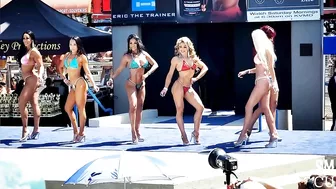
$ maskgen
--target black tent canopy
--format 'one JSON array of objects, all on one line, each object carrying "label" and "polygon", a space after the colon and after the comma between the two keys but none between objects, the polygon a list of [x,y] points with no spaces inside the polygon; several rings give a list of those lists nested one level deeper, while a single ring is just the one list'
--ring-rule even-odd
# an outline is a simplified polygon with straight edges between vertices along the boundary
[{"label": "black tent canopy", "polygon": [[36,39],[36,44],[42,54],[61,54],[67,52],[69,48],[68,46],[70,37],[75,36],[79,36],[83,41],[86,52],[89,53],[102,52],[112,50],[112,34],[107,32],[100,31],[96,29],[88,27],[83,24],[72,19],[60,13],[39,0],[12,0],[12,1],[0,9],[0,55],[16,55],[19,48],[19,43],[21,40],[23,32],[30,30],[34,32]]}]

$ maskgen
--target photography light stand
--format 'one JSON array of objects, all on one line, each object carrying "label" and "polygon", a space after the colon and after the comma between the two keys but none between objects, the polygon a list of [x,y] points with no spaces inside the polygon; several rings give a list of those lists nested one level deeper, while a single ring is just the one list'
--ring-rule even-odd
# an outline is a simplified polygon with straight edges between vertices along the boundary
[{"label": "photography light stand", "polygon": [[223,172],[226,176],[226,181],[224,181],[224,185],[227,185],[227,189],[232,189],[230,183],[231,185],[231,178],[230,180],[231,174],[235,176],[236,178],[237,179],[238,179],[237,175],[233,172],[231,171],[223,170]]},{"label": "photography light stand", "polygon": [[224,185],[227,185],[227,189],[234,189],[230,186],[231,184],[231,178],[230,180],[231,175],[233,175],[238,179],[237,175],[232,171],[234,171],[238,169],[238,166],[237,159],[228,155],[226,155],[226,153],[223,149],[217,148],[216,148],[210,152],[208,158],[208,162],[211,167],[215,169],[222,169],[224,174],[226,175],[226,180],[224,181]]}]

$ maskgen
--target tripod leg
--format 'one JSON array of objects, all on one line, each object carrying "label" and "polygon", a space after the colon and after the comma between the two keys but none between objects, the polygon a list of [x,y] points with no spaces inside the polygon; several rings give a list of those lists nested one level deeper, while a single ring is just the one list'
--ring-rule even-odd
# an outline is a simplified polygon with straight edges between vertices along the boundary
[{"label": "tripod leg", "polygon": [[227,172],[225,172],[226,176],[226,181],[227,189],[231,189],[230,183],[231,185],[230,179],[231,173]]}]

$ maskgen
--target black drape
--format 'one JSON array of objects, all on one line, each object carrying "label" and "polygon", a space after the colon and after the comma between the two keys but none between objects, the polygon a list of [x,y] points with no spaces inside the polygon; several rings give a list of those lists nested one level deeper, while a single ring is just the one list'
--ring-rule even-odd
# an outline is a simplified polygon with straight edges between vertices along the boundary
[{"label": "black drape", "polygon": [[[197,53],[200,57],[208,66],[209,70],[205,77],[192,87],[201,94],[201,98],[206,107],[215,110],[235,110],[236,114],[244,114],[244,107],[254,86],[254,75],[249,75],[240,80],[237,76],[239,71],[254,67],[252,51],[253,47],[251,33],[255,29],[260,28],[262,25],[267,24],[271,26],[276,30],[277,34],[275,41],[275,47],[278,60],[276,64],[276,71],[280,92],[278,104],[278,109],[291,109],[291,26],[290,22],[273,22],[272,23],[237,23],[203,24],[188,25],[178,24],[144,24],[142,27],[142,38],[147,50],[151,55],[159,64],[158,70],[147,79],[145,108],[158,109],[159,115],[170,116],[175,115],[175,107],[170,89],[166,97],[162,98],[159,94],[164,85],[166,75],[169,69],[171,59],[174,55],[174,46],[177,39],[183,36],[189,37],[194,43]],[[188,103],[185,103],[185,115],[189,115],[193,114],[194,110]],[[177,79],[177,73],[175,72],[172,82]]]},{"label": "black drape", "polygon": [[234,97],[234,80],[232,79],[234,76],[234,53],[233,28],[234,24],[202,24],[197,26],[197,36],[198,44],[197,48],[201,59],[205,62],[209,69],[208,73],[205,75],[203,84],[201,82],[202,89],[205,90],[206,96],[202,99],[206,107],[211,109],[212,111],[225,110],[234,110],[234,100],[232,100]]}]

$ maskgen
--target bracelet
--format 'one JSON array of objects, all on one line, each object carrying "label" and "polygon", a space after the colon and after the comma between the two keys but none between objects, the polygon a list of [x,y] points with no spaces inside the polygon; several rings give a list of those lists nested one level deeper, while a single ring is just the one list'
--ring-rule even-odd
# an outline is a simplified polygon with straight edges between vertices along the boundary
[{"label": "bracelet", "polygon": [[168,88],[166,87],[162,88],[167,91],[168,91]]},{"label": "bracelet", "polygon": [[251,70],[249,68],[248,70],[248,74],[251,74]]}]

